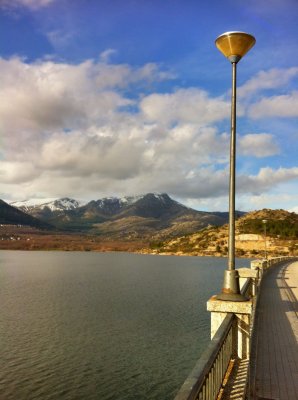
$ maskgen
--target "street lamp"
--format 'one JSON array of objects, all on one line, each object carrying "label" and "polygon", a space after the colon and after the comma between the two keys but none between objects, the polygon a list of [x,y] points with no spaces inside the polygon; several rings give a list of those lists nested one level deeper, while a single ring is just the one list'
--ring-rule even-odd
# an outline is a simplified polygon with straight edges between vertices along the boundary
[{"label": "street lamp", "polygon": [[265,218],[264,220],[262,220],[263,225],[264,223],[264,229],[265,245],[265,258],[267,261],[267,252],[266,237],[266,227],[267,221]]},{"label": "street lamp", "polygon": [[226,32],[218,37],[215,42],[217,47],[232,64],[232,86],[231,109],[231,126],[230,149],[230,165],[229,188],[229,233],[228,256],[228,270],[225,271],[222,293],[217,296],[217,299],[231,301],[245,301],[246,299],[240,292],[238,271],[235,270],[235,182],[236,148],[236,80],[237,64],[244,55],[252,48],[256,41],[252,35],[242,32]]}]

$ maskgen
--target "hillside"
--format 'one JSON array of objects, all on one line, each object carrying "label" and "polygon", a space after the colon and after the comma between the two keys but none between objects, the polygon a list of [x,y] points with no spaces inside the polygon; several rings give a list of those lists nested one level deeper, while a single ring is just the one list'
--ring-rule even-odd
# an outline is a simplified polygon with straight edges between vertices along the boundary
[{"label": "hillside", "polygon": [[276,237],[282,239],[298,239],[298,215],[295,213],[290,213],[284,210],[273,210],[265,209],[258,211],[252,212],[243,217],[238,223],[241,233],[252,233],[259,234],[263,235],[264,231],[264,225],[263,221],[266,220],[266,228],[267,236],[272,237]]},{"label": "hillside", "polygon": [[[238,219],[236,223],[236,255],[250,257],[263,257],[265,253],[265,244],[264,225],[262,220],[267,219],[266,228],[267,232],[266,239],[266,247],[268,255],[298,255],[298,214],[280,210],[271,210],[265,209],[258,211],[250,212]],[[226,256],[228,249],[228,224],[220,227],[208,227],[196,233],[165,241],[158,241],[152,242],[149,251],[145,249],[143,252],[152,252],[157,254],[198,255]]]},{"label": "hillside", "polygon": [[1,200],[0,201],[0,225],[23,225],[40,229],[52,230],[53,226],[45,222],[41,221],[34,217],[25,213],[22,211],[12,206]]},{"label": "hillside", "polygon": [[37,205],[17,203],[20,208],[35,217],[58,228],[66,231],[96,235],[113,240],[159,240],[195,232],[209,225],[220,226],[227,222],[228,213],[213,213],[203,212],[191,209],[174,200],[166,194],[149,193],[141,196],[131,196],[122,198],[110,197],[91,201],[84,205],[80,205],[77,201],[68,198],[56,200],[52,202]]}]

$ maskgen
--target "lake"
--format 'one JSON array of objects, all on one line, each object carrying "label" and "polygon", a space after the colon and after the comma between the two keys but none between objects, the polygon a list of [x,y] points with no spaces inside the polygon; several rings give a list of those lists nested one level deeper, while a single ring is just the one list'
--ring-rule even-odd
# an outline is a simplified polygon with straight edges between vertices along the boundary
[{"label": "lake", "polygon": [[[0,321],[0,398],[6,400],[165,400],[172,399],[191,370],[210,339],[210,316],[206,309],[206,301],[220,290],[227,263],[225,258],[157,256],[120,253],[0,251],[0,302],[1,306]],[[237,266],[249,266],[250,260],[237,260]]]}]

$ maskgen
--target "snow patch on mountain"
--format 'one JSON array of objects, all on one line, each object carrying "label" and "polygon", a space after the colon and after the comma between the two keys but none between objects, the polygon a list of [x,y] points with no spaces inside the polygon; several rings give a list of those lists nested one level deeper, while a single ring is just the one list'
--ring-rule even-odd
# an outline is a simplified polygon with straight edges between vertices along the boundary
[{"label": "snow patch on mountain", "polygon": [[143,195],[139,195],[137,196],[126,196],[119,199],[121,204],[126,205],[131,205],[135,203],[139,200],[143,198],[145,196]]},{"label": "snow patch on mountain", "polygon": [[9,204],[12,206],[19,208],[22,207],[33,207],[38,206],[52,202],[58,199],[54,198],[50,198],[46,199],[45,198],[39,199],[33,198],[35,199],[30,199],[19,201],[10,202]]},{"label": "snow patch on mountain", "polygon": [[14,202],[9,204],[20,209],[27,211],[35,209],[43,209],[48,208],[52,211],[61,211],[72,210],[77,208],[83,205],[83,204],[74,199],[66,198],[59,199],[33,199],[22,201]]},{"label": "snow patch on mountain", "polygon": [[125,206],[129,206],[135,203],[139,200],[145,197],[145,195],[138,195],[136,196],[125,196],[120,198],[116,197],[107,197],[100,199],[96,201],[97,207],[101,208],[105,208],[110,205],[115,206],[119,206],[117,207],[121,208]]},{"label": "snow patch on mountain", "polygon": [[48,204],[48,207],[53,211],[59,211],[72,210],[77,208],[81,206],[82,204],[76,200],[68,198],[64,198],[56,200],[52,203]]}]

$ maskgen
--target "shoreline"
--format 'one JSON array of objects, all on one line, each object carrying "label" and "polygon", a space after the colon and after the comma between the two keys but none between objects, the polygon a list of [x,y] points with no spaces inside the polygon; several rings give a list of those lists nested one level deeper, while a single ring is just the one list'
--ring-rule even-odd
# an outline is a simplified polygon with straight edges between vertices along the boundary
[{"label": "shoreline", "polygon": [[[134,254],[156,256],[166,256],[189,257],[200,257],[223,258],[227,258],[227,255],[195,253],[197,254],[177,252],[179,253],[169,252],[161,252],[161,253],[146,251],[115,249],[95,249],[89,250],[79,249],[47,248],[32,248],[34,249],[26,248],[19,248],[21,247],[16,248],[10,247],[12,248],[1,248],[0,246],[0,251],[8,251],[31,252],[75,252],[86,253],[84,252],[91,253],[121,253]],[[249,255],[236,255],[236,258],[253,259],[257,256],[248,254]]]}]

